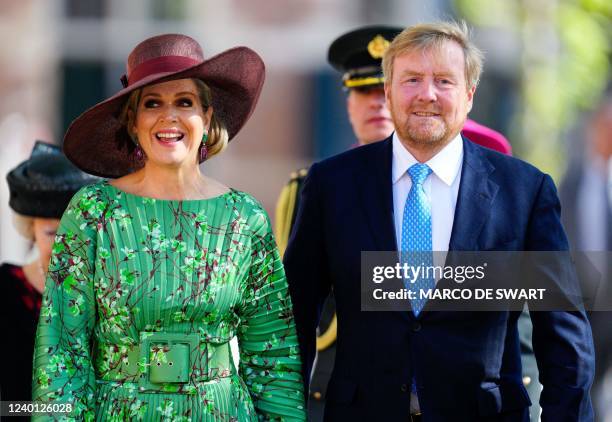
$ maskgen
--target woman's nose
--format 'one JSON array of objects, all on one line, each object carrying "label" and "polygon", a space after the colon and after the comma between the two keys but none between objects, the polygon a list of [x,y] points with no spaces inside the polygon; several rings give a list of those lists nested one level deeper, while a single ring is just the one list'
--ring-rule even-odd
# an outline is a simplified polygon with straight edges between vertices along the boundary
[{"label": "woman's nose", "polygon": [[161,110],[161,114],[160,119],[163,121],[170,121],[172,122],[177,121],[178,115],[176,108],[172,105],[165,105]]}]

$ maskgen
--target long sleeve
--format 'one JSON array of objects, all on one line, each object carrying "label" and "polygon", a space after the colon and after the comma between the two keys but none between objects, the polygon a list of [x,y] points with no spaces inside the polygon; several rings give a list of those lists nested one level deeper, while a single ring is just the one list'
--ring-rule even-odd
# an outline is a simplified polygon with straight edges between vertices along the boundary
[{"label": "long sleeve", "polygon": [[240,375],[244,380],[250,393],[257,413],[260,419],[306,420],[301,371],[301,362],[290,297],[283,267],[267,216],[263,211],[256,214],[251,225],[252,233],[252,259],[240,313],[241,322],[238,332],[240,351]]},{"label": "long sleeve", "polygon": [[[92,204],[83,190],[74,197],[62,218],[52,253],[43,299],[34,352],[33,383],[33,401],[64,403],[72,405],[74,411],[68,415],[54,414],[55,417],[69,416],[69,420],[94,420],[95,379],[91,359],[91,338],[96,316],[93,287],[96,234],[95,226],[91,223],[93,210],[87,208]],[[43,420],[54,419],[49,416],[38,416],[33,420]]]}]

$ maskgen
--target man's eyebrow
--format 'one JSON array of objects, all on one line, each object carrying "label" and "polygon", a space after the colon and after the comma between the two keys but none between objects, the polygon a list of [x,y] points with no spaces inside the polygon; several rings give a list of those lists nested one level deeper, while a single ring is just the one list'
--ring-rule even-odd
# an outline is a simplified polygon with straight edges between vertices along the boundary
[{"label": "man's eyebrow", "polygon": [[[410,69],[406,69],[400,73],[400,76],[421,76],[426,75],[424,74],[426,73],[415,70]],[[436,72],[435,71],[434,76],[439,77],[456,77],[457,75],[451,71],[439,71],[441,72]]]},{"label": "man's eyebrow", "polygon": [[422,76],[425,73],[410,69],[406,69],[400,73],[401,76],[410,75]]},{"label": "man's eyebrow", "polygon": [[438,76],[451,77],[453,78],[457,76],[453,72],[447,71],[442,71],[444,72],[440,72],[434,73],[434,76]]}]

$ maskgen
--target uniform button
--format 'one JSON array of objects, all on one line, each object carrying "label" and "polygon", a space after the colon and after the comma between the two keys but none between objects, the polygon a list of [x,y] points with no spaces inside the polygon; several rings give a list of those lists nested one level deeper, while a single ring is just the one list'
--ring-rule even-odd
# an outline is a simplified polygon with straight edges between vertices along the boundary
[{"label": "uniform button", "polygon": [[531,377],[527,376],[525,376],[525,378],[524,376],[522,380],[524,385],[524,386],[528,386],[531,382]]},{"label": "uniform button", "polygon": [[407,392],[408,390],[408,385],[406,384],[402,384],[400,388],[401,391],[403,392]]},{"label": "uniform button", "polygon": [[312,393],[313,398],[317,400],[320,400],[322,396],[321,392],[320,392],[317,391]]},{"label": "uniform button", "polygon": [[412,323],[412,327],[411,327],[413,332],[417,332],[421,330],[422,326],[421,327],[421,323],[415,321],[415,322]]}]

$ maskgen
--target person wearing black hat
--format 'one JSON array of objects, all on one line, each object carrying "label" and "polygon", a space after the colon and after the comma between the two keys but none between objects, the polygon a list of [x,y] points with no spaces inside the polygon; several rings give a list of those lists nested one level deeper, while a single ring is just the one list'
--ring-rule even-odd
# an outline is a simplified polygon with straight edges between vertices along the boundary
[{"label": "person wearing black hat", "polygon": [[346,33],[335,40],[328,49],[328,62],[343,75],[342,80],[343,87],[347,92],[347,113],[358,144],[363,145],[378,141],[387,137],[394,129],[389,111],[385,104],[383,84],[384,80],[381,67],[381,59],[386,49],[395,36],[400,33],[402,28],[383,26],[369,26]]},{"label": "person wearing black hat", "polygon": [[[363,27],[344,34],[330,44],[328,52],[328,62],[337,70],[343,74],[342,85],[347,92],[347,113],[358,145],[364,145],[384,139],[394,130],[389,111],[385,104],[381,63],[382,55],[392,39],[400,32],[402,28],[378,25]],[[310,385],[309,418],[314,421],[322,419],[325,400],[325,393],[334,363],[336,331],[335,304],[331,294],[324,306],[319,327],[319,336],[317,340],[317,360],[313,370]],[[275,233],[281,252],[285,250],[299,204],[300,190],[308,170],[304,168],[292,173],[289,182],[283,189],[277,202],[276,213]]]},{"label": "person wearing black hat", "polygon": [[3,351],[5,362],[10,362],[2,371],[0,394],[3,401],[24,401],[31,400],[32,361],[35,333],[40,308],[45,276],[49,263],[53,242],[60,219],[72,196],[83,186],[95,182],[98,178],[85,174],[68,161],[57,146],[37,141],[29,158],[7,174],[10,196],[9,205],[15,213],[14,218],[15,226],[20,233],[34,244],[37,254],[37,258],[25,265],[21,266],[5,263],[0,266],[1,291],[0,289],[2,334],[13,343]]},{"label": "person wearing black hat", "polygon": [[[164,34],[144,40],[130,52],[121,91],[83,113],[70,125],[64,140],[64,152],[78,167],[113,180],[100,182],[78,191],[62,218],[49,268],[35,350],[33,398],[38,401],[72,404],[72,418],[114,420],[305,420],[300,357],[288,286],[266,211],[251,195],[232,189],[204,175],[199,165],[220,153],[251,116],[263,86],[265,71],[262,59],[246,46],[230,49],[206,60],[199,42],[182,34]],[[236,369],[229,342],[238,337],[241,363]]]}]

